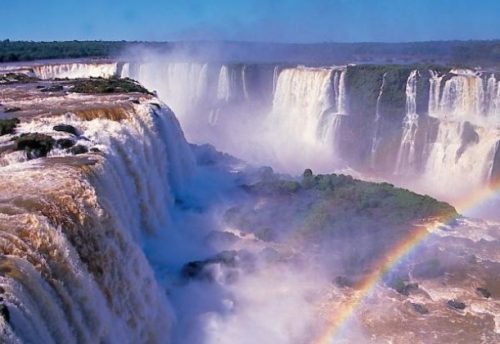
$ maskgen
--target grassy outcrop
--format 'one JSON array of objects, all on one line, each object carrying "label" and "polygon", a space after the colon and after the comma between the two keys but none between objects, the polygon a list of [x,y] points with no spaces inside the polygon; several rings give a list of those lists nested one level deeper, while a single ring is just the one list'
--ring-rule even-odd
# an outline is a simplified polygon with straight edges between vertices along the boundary
[{"label": "grassy outcrop", "polygon": [[321,212],[322,206],[326,204],[329,210],[327,217],[333,221],[337,221],[341,218],[348,218],[352,215],[379,218],[384,217],[395,223],[402,223],[414,220],[434,217],[447,219],[458,215],[455,209],[447,203],[438,201],[430,196],[422,195],[400,188],[388,183],[378,183],[361,181],[347,175],[327,174],[314,175],[308,168],[304,173],[301,181],[284,180],[279,178],[269,179],[246,187],[249,192],[270,196],[288,195],[305,196],[316,199],[311,211]]},{"label": "grassy outcrop", "polygon": [[133,80],[128,78],[89,78],[87,79],[77,79],[72,82],[71,92],[80,93],[93,94],[127,93],[136,92],[146,94],[151,94],[148,90]]}]

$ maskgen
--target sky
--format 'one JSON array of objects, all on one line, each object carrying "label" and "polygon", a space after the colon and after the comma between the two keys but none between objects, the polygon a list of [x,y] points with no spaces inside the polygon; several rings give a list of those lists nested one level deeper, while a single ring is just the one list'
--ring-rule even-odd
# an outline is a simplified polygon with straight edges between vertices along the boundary
[{"label": "sky", "polygon": [[500,39],[500,0],[190,0],[0,0],[0,39],[23,40],[143,40],[156,41],[179,40],[229,40],[291,42],[365,42],[369,41],[388,42],[439,40]]}]

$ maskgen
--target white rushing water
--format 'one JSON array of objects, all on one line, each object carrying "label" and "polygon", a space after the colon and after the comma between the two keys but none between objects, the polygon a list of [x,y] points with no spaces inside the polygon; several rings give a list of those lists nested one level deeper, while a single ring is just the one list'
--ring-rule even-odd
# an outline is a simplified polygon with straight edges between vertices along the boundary
[{"label": "white rushing water", "polygon": [[[1,318],[0,325],[3,340],[9,343],[144,343],[148,342],[167,343],[170,339],[174,318],[164,290],[157,283],[152,269],[141,248],[144,238],[160,232],[172,231],[169,209],[192,173],[194,166],[191,153],[173,113],[166,108],[143,102],[128,111],[126,119],[119,122],[106,119],[82,120],[70,112],[62,116],[48,117],[21,123],[20,132],[33,131],[54,135],[53,126],[62,123],[77,127],[87,142],[103,152],[95,155],[95,166],[72,167],[71,160],[38,160],[19,162],[0,167],[2,185],[9,185],[8,191],[4,188],[2,206],[0,210],[0,245],[4,254],[0,259],[0,284],[3,303],[8,309],[10,317],[8,324]],[[51,156],[72,158],[67,154],[60,152]]]},{"label": "white rushing water", "polygon": [[107,78],[116,75],[118,70],[118,63],[114,62],[110,63],[89,62],[75,63],[70,62],[68,63],[54,64],[34,65],[32,68],[35,76],[44,79],[65,78],[69,78],[71,79],[76,78],[99,77]]},{"label": "white rushing water", "polygon": [[479,124],[500,124],[500,113],[498,107],[500,101],[498,89],[499,82],[493,74],[489,75],[468,70],[452,70],[448,79],[442,84],[444,75],[440,75],[436,72],[431,71],[431,83],[429,109],[429,115],[442,119],[448,119],[465,120]]},{"label": "white rushing water", "polygon": [[381,115],[380,112],[380,103],[382,98],[386,80],[387,73],[383,73],[381,84],[377,98],[376,104],[374,124],[374,128],[370,152],[370,164],[371,168],[375,168],[377,150],[380,143],[381,138],[379,136]]},{"label": "white rushing water", "polygon": [[410,74],[408,78],[405,91],[406,95],[406,113],[403,122],[403,131],[400,146],[397,157],[395,173],[400,174],[415,172],[415,143],[419,116],[417,113],[416,105],[417,89],[417,79],[419,76],[418,70],[414,70]]},{"label": "white rushing water", "polygon": [[489,75],[468,70],[452,70],[447,78],[437,72],[431,71],[430,86],[429,115],[439,119],[437,135],[435,142],[430,143],[428,148],[429,154],[425,164],[422,183],[426,185],[437,185],[442,196],[451,192],[460,194],[488,184],[497,144],[500,138],[500,114],[497,107],[499,99],[498,82],[493,74]]},{"label": "white rushing water", "polygon": [[285,147],[277,152],[283,163],[293,161],[293,157],[302,160],[302,166],[317,154],[323,154],[323,165],[320,169],[333,169],[335,157],[336,136],[340,127],[342,115],[346,115],[345,82],[345,70],[330,68],[317,68],[297,67],[284,69],[279,73],[273,100],[273,106],[267,121],[268,128],[273,132],[273,147]]}]

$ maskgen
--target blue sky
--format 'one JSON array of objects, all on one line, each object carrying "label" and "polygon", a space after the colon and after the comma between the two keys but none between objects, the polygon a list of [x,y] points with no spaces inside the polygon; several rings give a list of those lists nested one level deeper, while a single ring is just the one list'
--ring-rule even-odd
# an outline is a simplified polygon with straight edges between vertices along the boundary
[{"label": "blue sky", "polygon": [[289,42],[357,41],[402,41],[468,39],[491,39],[500,38],[500,0],[245,0],[149,0],[0,0],[0,39],[45,40],[99,39],[112,40],[237,40]]}]

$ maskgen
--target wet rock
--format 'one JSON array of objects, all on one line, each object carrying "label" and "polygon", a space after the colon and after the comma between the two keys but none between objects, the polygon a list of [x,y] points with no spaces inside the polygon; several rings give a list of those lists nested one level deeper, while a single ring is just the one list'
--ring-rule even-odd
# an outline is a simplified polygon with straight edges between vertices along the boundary
[{"label": "wet rock", "polygon": [[346,287],[350,288],[353,286],[353,282],[351,280],[344,276],[337,276],[334,281],[335,285],[342,288],[346,288]]},{"label": "wet rock", "polygon": [[476,292],[481,296],[485,298],[489,298],[491,297],[491,293],[488,289],[480,287],[478,287],[477,289],[476,287]]},{"label": "wet rock", "polygon": [[181,276],[184,278],[189,279],[193,278],[200,277],[204,267],[206,266],[206,262],[204,261],[191,261],[193,262],[189,262],[184,265],[181,271]]},{"label": "wet rock", "polygon": [[462,302],[458,300],[454,299],[453,300],[449,300],[447,303],[448,307],[453,309],[460,310],[464,310],[466,307],[465,303]]},{"label": "wet rock", "polygon": [[75,145],[75,141],[71,139],[65,138],[61,138],[63,139],[58,139],[56,142],[56,147],[62,149],[66,149],[74,146]]},{"label": "wet rock", "polygon": [[411,305],[414,311],[420,314],[424,315],[429,313],[429,311],[423,304],[415,303],[411,303]]},{"label": "wet rock", "polygon": [[47,155],[53,147],[54,143],[54,139],[50,136],[44,134],[36,133],[31,133],[27,134],[23,134],[19,137],[15,139],[16,147],[17,150],[24,150],[29,160],[47,156]]},{"label": "wet rock", "polygon": [[100,153],[102,152],[99,148],[93,147],[89,149],[91,150],[90,151],[94,153]]},{"label": "wet rock", "polygon": [[10,313],[8,307],[4,304],[0,304],[0,315],[4,318],[6,322],[9,322],[10,320]]},{"label": "wet rock", "polygon": [[475,130],[475,129],[471,123],[466,121],[463,125],[462,137],[462,144],[460,148],[458,150],[456,154],[456,161],[458,161],[469,145],[476,144],[479,142],[479,135]]},{"label": "wet rock", "polygon": [[79,134],[78,130],[74,127],[70,125],[65,124],[61,124],[53,127],[54,132],[55,131],[64,132],[77,136],[79,136]]},{"label": "wet rock", "polygon": [[16,118],[11,118],[13,119],[8,119],[0,120],[0,136],[8,134],[13,134],[17,125],[20,121]]},{"label": "wet rock", "polygon": [[214,230],[209,233],[206,237],[206,241],[209,243],[217,245],[218,244],[234,244],[238,239],[238,237],[232,233],[228,232],[220,231],[216,231]]},{"label": "wet rock", "polygon": [[88,148],[82,145],[76,145],[70,149],[70,152],[75,155],[84,154],[88,152]]},{"label": "wet rock", "polygon": [[63,90],[63,86],[61,85],[49,85],[51,86],[44,87],[39,90],[42,92],[58,92]]},{"label": "wet rock", "polygon": [[237,255],[236,251],[223,251],[211,258],[203,260],[189,262],[184,265],[181,271],[181,276],[186,279],[203,279],[207,280],[212,281],[214,276],[213,277],[212,272],[209,268],[211,265],[218,264],[223,265],[227,267],[236,267]]},{"label": "wet rock", "polygon": [[9,107],[11,108],[7,108],[3,111],[6,113],[11,113],[21,111],[21,108],[17,107]]}]

